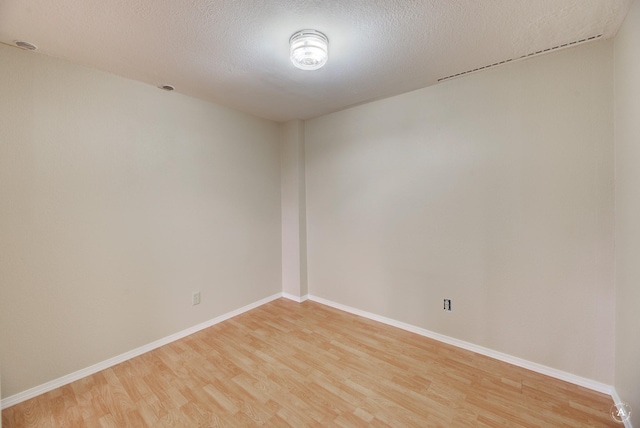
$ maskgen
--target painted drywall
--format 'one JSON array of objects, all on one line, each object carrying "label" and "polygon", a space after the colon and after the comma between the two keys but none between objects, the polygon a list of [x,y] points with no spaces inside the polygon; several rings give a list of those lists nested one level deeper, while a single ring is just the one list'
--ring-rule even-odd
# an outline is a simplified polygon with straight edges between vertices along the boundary
[{"label": "painted drywall", "polygon": [[[281,291],[280,170],[278,124],[198,100],[0,44],[0,342],[3,397],[7,397],[185,329]],[[191,293],[201,291],[202,304],[191,306]]]},{"label": "painted drywall", "polygon": [[282,291],[289,296],[299,300],[307,294],[307,280],[305,198],[304,143],[304,122],[300,120],[293,120],[281,124],[281,201],[282,223]]},{"label": "painted drywall", "polygon": [[[613,243],[613,47],[605,40],[510,64],[431,87],[305,121],[308,270],[310,294],[607,384],[613,381],[614,314]],[[453,312],[443,312],[443,298],[452,299]]]},{"label": "painted drywall", "polygon": [[640,261],[640,200],[638,196],[640,184],[640,4],[636,0],[615,40],[615,126],[616,224],[615,234],[616,244],[616,333],[615,388],[621,399],[632,406],[632,421],[634,426],[640,426]]}]

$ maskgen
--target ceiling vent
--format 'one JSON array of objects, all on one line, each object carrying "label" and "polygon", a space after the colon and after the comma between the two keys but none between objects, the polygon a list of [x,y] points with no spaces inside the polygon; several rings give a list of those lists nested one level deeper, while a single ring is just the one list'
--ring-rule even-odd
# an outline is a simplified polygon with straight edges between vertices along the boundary
[{"label": "ceiling vent", "polygon": [[36,47],[34,44],[24,41],[15,41],[15,45],[20,48],[33,51],[37,49],[37,45]]},{"label": "ceiling vent", "polygon": [[447,80],[476,72],[501,65],[507,63],[520,60],[534,56],[540,55],[546,53],[560,49],[569,47],[588,42],[601,38],[603,34],[600,34],[595,36],[567,43],[542,50],[530,53],[517,58],[513,58],[481,67],[452,75],[438,79],[438,83],[439,82]]}]

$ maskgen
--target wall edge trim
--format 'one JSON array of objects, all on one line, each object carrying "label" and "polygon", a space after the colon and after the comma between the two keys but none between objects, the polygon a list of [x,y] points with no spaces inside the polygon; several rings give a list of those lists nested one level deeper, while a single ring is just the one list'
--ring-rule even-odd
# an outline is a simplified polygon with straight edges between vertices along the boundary
[{"label": "wall edge trim", "polygon": [[537,363],[487,348],[468,342],[424,329],[416,326],[368,312],[313,295],[309,295],[309,300],[357,315],[411,332],[492,358],[573,384],[608,395],[612,395],[613,387],[609,385]]},{"label": "wall edge trim", "polygon": [[[612,386],[612,390],[611,394],[614,404],[617,404],[623,402],[616,390],[614,386]],[[630,419],[624,422],[623,423],[625,428],[633,428],[633,426],[631,421]]]},{"label": "wall edge trim", "polygon": [[283,292],[281,296],[285,298],[294,301],[298,303],[301,303],[309,299],[309,295],[307,294],[300,297],[296,296],[292,294]]},{"label": "wall edge trim", "polygon": [[[3,399],[0,406],[2,410],[103,370],[195,333],[280,298],[285,298],[300,303],[309,300],[388,325],[464,349],[527,369],[605,394],[610,395],[616,404],[621,401],[614,387],[609,385],[546,366],[506,354],[418,327],[309,294],[299,297],[284,292],[280,292],[181,331],[106,360],[37,386]],[[630,421],[626,421],[625,428],[633,428]]]},{"label": "wall edge trim", "polygon": [[111,367],[170,343],[195,333],[263,305],[279,298],[283,297],[283,293],[280,292],[252,303],[181,331],[152,342],[116,356],[82,369],[63,376],[8,397],[1,400],[0,409],[4,409],[40,395]]}]

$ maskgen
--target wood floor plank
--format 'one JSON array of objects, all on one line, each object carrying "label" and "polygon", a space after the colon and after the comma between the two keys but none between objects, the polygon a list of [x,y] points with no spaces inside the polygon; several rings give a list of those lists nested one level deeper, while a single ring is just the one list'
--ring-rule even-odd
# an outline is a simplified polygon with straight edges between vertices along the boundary
[{"label": "wood floor plank", "polygon": [[309,301],[300,304],[280,299],[108,369],[4,410],[2,416],[3,428],[52,427],[200,427],[267,426],[274,427],[365,427],[556,427],[619,426],[609,417],[610,397],[499,361]]}]

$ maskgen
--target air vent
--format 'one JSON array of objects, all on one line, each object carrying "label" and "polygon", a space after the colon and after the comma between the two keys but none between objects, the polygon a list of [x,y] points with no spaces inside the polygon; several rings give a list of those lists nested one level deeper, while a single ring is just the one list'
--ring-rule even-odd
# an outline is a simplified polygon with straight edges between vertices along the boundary
[{"label": "air vent", "polygon": [[37,48],[38,47],[33,44],[25,41],[15,41],[15,45],[23,49],[30,50],[36,50]]},{"label": "air vent", "polygon": [[476,72],[501,65],[511,62],[550,52],[556,50],[592,41],[601,38],[602,34],[564,44],[549,48],[535,52],[530,53],[517,58],[513,58],[509,59],[489,65],[466,71],[452,75],[438,79],[438,83],[439,82],[447,80]]}]

